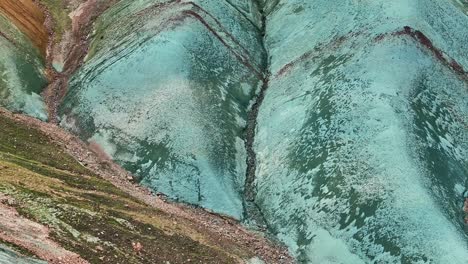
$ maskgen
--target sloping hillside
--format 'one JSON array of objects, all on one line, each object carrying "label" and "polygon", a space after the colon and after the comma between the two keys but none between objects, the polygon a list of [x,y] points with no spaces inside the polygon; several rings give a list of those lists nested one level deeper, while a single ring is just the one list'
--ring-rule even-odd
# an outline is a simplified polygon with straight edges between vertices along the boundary
[{"label": "sloping hillside", "polygon": [[[228,235],[224,236],[216,231],[203,226],[199,221],[191,220],[177,213],[177,206],[165,205],[169,208],[158,208],[133,197],[106,180],[98,176],[78,162],[53,140],[61,132],[53,132],[55,127],[42,124],[37,121],[19,116],[14,117],[2,109],[0,117],[0,225],[0,242],[29,255],[55,263],[167,263],[238,263],[255,257],[255,249],[240,239],[238,243]],[[214,227],[216,221],[222,232],[222,225],[234,232],[231,226],[236,225],[232,220],[211,216]],[[210,214],[195,209],[185,208],[187,213],[194,215],[200,214],[199,219],[210,219]],[[47,135],[36,128],[45,125],[44,130],[49,131]],[[103,161],[98,166],[112,166]],[[239,235],[246,231],[238,226]],[[72,141],[61,140],[66,144],[73,145]],[[73,149],[78,152],[78,146]],[[256,246],[260,249],[264,246]]]}]

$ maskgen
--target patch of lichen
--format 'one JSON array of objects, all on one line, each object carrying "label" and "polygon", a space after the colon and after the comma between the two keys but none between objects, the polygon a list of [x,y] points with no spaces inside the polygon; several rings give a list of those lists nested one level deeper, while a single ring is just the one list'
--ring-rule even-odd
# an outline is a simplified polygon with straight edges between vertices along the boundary
[{"label": "patch of lichen", "polygon": [[[105,214],[100,214],[98,218],[87,213],[77,211],[67,210],[59,218],[70,221],[72,225],[81,233],[87,232],[88,237],[96,238],[100,241],[105,241],[105,243],[89,243],[71,244],[71,249],[77,252],[89,252],[88,259],[94,262],[117,263],[164,263],[169,260],[172,263],[185,263],[189,262],[200,263],[215,263],[223,258],[223,263],[235,262],[221,255],[212,254],[211,249],[185,237],[178,234],[168,234],[152,225],[141,223],[130,218],[125,214],[114,211],[110,211]],[[141,252],[132,251],[132,242],[144,245]],[[62,235],[60,235],[55,238],[60,241],[68,238]]]},{"label": "patch of lichen", "polygon": [[[37,130],[23,126],[10,119],[0,116],[0,193],[12,198],[16,202],[12,204],[22,216],[50,227],[52,231],[52,237],[65,248],[79,254],[91,263],[166,263],[185,263],[189,261],[193,263],[234,263],[240,258],[249,257],[251,253],[240,250],[236,247],[209,246],[205,244],[207,237],[192,228],[186,222],[174,223],[174,219],[162,211],[150,207],[126,194],[105,180],[94,175],[62,150],[45,135]],[[139,251],[134,249],[131,243],[139,243],[144,247]],[[237,252],[234,257],[231,252]]]}]

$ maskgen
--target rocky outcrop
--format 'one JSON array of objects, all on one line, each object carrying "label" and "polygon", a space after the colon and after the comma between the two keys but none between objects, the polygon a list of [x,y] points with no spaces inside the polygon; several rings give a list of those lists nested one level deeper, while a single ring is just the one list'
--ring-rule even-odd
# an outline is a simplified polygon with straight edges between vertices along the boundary
[{"label": "rocky outcrop", "polygon": [[[458,263],[466,258],[466,236],[463,231],[463,193],[466,188],[467,158],[467,73],[468,57],[463,45],[468,41],[466,34],[460,34],[468,24],[465,4],[446,1],[406,2],[343,2],[313,1],[230,1],[213,3],[208,1],[164,1],[120,2],[99,18],[86,64],[74,78],[62,109],[62,124],[89,141],[101,146],[108,155],[134,173],[142,183],[173,198],[237,217],[242,216],[242,202],[257,209],[262,222],[291,248],[301,262],[409,262],[426,261]],[[244,87],[243,97],[235,96],[236,87]]]},{"label": "rocky outcrop", "polygon": [[[47,16],[42,15],[26,0],[0,2],[0,54],[7,59],[0,61],[0,105],[44,119],[46,111],[39,94],[44,86],[44,64],[52,75],[50,84],[43,94],[51,123],[57,122],[86,141],[107,165],[116,168],[111,159],[132,173],[107,174],[109,181],[119,177],[119,188],[127,189],[130,179],[148,187],[159,196],[199,206],[252,223],[260,224],[286,243],[301,263],[465,263],[468,256],[466,225],[468,174],[468,33],[468,3],[464,0],[328,1],[322,0],[230,0],[220,1],[198,0],[96,0],[40,1]],[[123,208],[121,198],[102,190],[76,190],[74,182],[59,183],[44,179],[48,189],[57,184],[73,194],[54,192],[47,209],[64,197],[71,202],[76,197],[105,205],[119,215],[97,214],[108,221],[135,220],[122,212],[138,216],[138,221],[148,220],[141,204]],[[214,246],[217,241],[206,244],[197,240],[192,231],[180,233],[182,240],[166,236],[166,226],[156,224],[173,245],[189,243],[192,251],[208,253],[199,261],[221,259],[226,262],[253,257],[247,246],[223,249],[229,242],[224,241],[221,247]],[[130,241],[128,259],[159,248],[160,244],[149,249],[145,241]],[[48,26],[55,32],[49,41],[47,63],[43,62],[44,30],[40,25],[52,17],[54,23]],[[73,225],[73,233],[83,227],[71,216],[58,230],[65,232]],[[80,147],[74,154],[84,164],[99,167]],[[81,255],[94,250],[108,250],[105,243],[94,249],[73,247]],[[76,204],[57,207],[62,215],[65,207],[73,206],[81,216],[88,213]],[[204,221],[211,231],[222,228],[213,221]],[[44,207],[26,203],[34,214],[42,211]],[[0,180],[14,185],[12,171]],[[125,248],[120,242],[104,237],[118,249]],[[65,244],[76,244],[75,238],[64,236]],[[193,220],[193,215],[176,210],[180,214]],[[39,214],[34,221],[48,223]],[[268,258],[273,263],[290,260]],[[81,144],[61,147],[73,150]],[[115,206],[107,204],[113,199],[119,201]],[[125,237],[132,231],[120,229]],[[260,251],[258,241],[252,247]],[[158,258],[150,254],[146,261]],[[242,254],[228,254],[233,250]]]}]

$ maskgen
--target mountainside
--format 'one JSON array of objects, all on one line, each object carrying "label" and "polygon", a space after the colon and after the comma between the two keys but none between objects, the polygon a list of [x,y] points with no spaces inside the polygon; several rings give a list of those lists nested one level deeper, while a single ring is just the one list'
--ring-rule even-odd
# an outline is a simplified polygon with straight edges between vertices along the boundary
[{"label": "mountainside", "polygon": [[256,5],[213,1],[186,2],[182,1],[120,1],[99,17],[95,24],[93,36],[85,63],[70,81],[69,90],[60,109],[61,124],[90,142],[100,144],[109,156],[134,174],[142,184],[152,187],[175,199],[209,208],[239,218],[243,215],[242,198],[246,167],[243,129],[246,123],[248,107],[263,76],[264,57],[259,34],[255,34],[259,23]]},{"label": "mountainside", "polygon": [[[124,181],[125,175],[105,159],[101,159],[77,139],[57,127],[0,110],[0,263],[46,263],[35,259],[38,258],[53,263],[69,264],[77,263],[240,263],[261,258],[269,262],[288,262],[288,258],[281,249],[270,244],[258,234],[250,233],[229,218],[222,218],[200,210],[170,204]],[[70,154],[74,154],[81,162],[76,161]],[[99,171],[101,175],[96,175],[94,171]]]},{"label": "mountainside", "polygon": [[[41,263],[39,259],[55,263],[166,263],[239,263],[289,263],[293,261],[281,248],[261,236],[274,237],[286,245],[298,263],[467,263],[468,255],[468,2],[464,0],[333,0],[2,0],[0,4],[0,102],[0,120],[0,245],[0,262]],[[32,230],[40,230],[33,240],[28,239]],[[239,222],[264,235],[242,228]]]},{"label": "mountainside", "polygon": [[257,154],[256,199],[270,226],[297,254],[299,261],[317,263],[466,263],[468,256],[468,243],[462,207],[468,184],[468,51],[468,18],[449,1],[279,1],[277,5],[270,5],[267,10],[266,47],[270,56],[269,69],[271,73],[268,88],[259,113],[255,150]]}]

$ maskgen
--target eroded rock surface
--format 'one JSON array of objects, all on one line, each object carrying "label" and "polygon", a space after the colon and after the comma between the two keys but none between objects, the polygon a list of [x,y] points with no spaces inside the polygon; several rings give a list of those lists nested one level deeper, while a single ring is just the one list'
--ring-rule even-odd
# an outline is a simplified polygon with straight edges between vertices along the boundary
[{"label": "eroded rock surface", "polygon": [[[165,202],[142,188],[131,184],[121,178],[123,171],[96,156],[86,145],[53,124],[46,124],[25,116],[13,115],[0,107],[0,244],[14,245],[13,249],[8,251],[0,249],[0,264],[20,263],[24,256],[35,256],[52,264],[97,263],[243,263],[252,258],[260,258],[269,263],[292,263],[281,248],[269,243],[266,239],[250,232],[231,219],[214,215],[202,210]],[[13,254],[12,250],[22,253]]]},{"label": "eroded rock surface", "polygon": [[[468,167],[468,3],[464,0],[400,0],[392,1],[336,0],[225,0],[168,1],[158,0],[72,0],[68,1],[42,1],[54,21],[55,45],[50,49],[49,70],[54,71],[54,81],[44,93],[52,123],[58,113],[62,125],[83,139],[106,160],[112,159],[134,174],[138,182],[179,201],[196,205],[240,219],[254,216],[244,205],[255,207],[255,218],[288,245],[300,263],[465,263],[468,258],[467,209]],[[46,83],[44,75],[44,18],[29,0],[0,2],[0,105],[43,119],[47,117],[43,101],[39,96]],[[54,177],[37,171],[27,173],[21,160],[9,156],[10,147],[5,153],[2,184],[40,218],[43,207],[27,202],[29,197],[10,191],[25,188],[15,182],[21,168],[27,180],[39,178],[50,188],[64,185],[56,183],[56,168],[49,168]],[[212,253],[213,243],[198,245],[193,230],[174,244],[189,243],[200,255],[200,260],[233,262],[255,257],[242,246],[239,256],[219,247]],[[135,214],[144,206],[136,202],[130,209],[124,204],[105,205],[115,211]],[[59,230],[87,230],[72,215]],[[73,185],[72,196],[95,202],[93,190],[80,191]],[[164,230],[168,224],[155,223],[144,215],[138,215],[143,222]],[[116,247],[99,246],[111,255],[125,245],[119,240]],[[85,243],[73,249],[82,254],[95,250]],[[102,204],[114,201],[106,183]],[[47,208],[65,195],[55,189]],[[146,243],[133,242],[132,247],[140,252],[147,249]],[[81,208],[74,208],[91,222],[96,219]],[[165,260],[167,256],[150,255],[148,259]],[[130,236],[132,232],[123,227],[122,234]],[[92,261],[101,261],[95,256],[86,256]],[[76,238],[65,237],[67,244]],[[22,4],[26,12],[17,12]],[[56,210],[66,211],[68,204]],[[185,256],[176,260],[184,263]]]},{"label": "eroded rock surface", "polygon": [[256,201],[262,210],[270,227],[296,254],[301,263],[465,263],[468,258],[468,241],[463,222],[463,193],[467,188],[468,162],[468,52],[468,18],[462,11],[464,7],[449,1],[289,1],[268,1],[265,40],[270,59],[271,78],[259,115],[255,149],[257,153]]},{"label": "eroded rock surface", "polygon": [[99,144],[108,155],[136,175],[141,183],[178,200],[202,206],[238,218],[243,214],[242,198],[246,166],[246,155],[243,132],[250,102],[263,79],[264,56],[259,29],[260,20],[258,10],[253,2],[249,1],[121,1],[97,19],[94,38],[86,62],[72,80],[62,108],[62,124],[91,142]]}]

